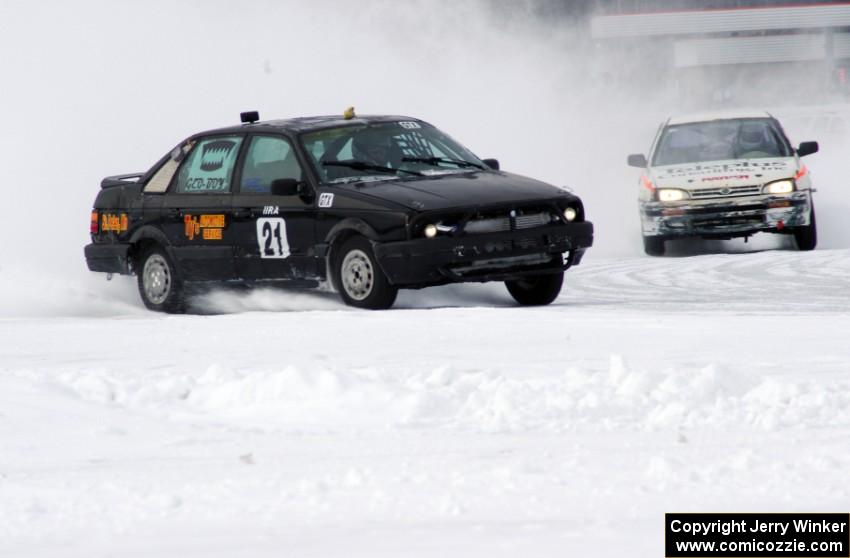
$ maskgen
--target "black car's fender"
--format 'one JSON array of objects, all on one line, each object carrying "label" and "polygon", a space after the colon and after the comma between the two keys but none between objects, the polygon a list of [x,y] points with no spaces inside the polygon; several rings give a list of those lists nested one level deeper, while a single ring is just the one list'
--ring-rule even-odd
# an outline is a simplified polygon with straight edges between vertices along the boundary
[{"label": "black car's fender", "polygon": [[[356,235],[363,236],[371,242],[373,246],[389,240],[399,240],[406,237],[406,225],[408,221],[406,216],[398,214],[399,227],[382,234],[363,219],[358,217],[345,218],[332,227],[325,237],[324,242],[316,246],[316,255],[324,258],[329,272],[332,259],[335,255],[333,251],[349,238]],[[382,262],[378,261],[379,265],[386,274]]]},{"label": "black car's fender", "polygon": [[163,232],[157,228],[151,225],[143,225],[136,230],[130,237],[129,242],[131,248],[129,252],[129,258],[134,259],[141,255],[141,248],[145,245],[152,243],[160,245],[166,252],[173,262],[176,258],[171,243]]},{"label": "black car's fender", "polygon": [[331,228],[324,240],[327,246],[332,245],[339,237],[347,231],[353,232],[363,236],[374,242],[380,241],[380,235],[375,231],[373,227],[360,218],[345,218]]},{"label": "black car's fender", "polygon": [[334,246],[338,247],[344,241],[351,236],[358,235],[363,236],[373,243],[379,242],[380,236],[374,228],[360,218],[346,218],[341,221],[332,227],[321,244],[316,244],[316,255],[320,258],[325,258],[326,266],[326,274],[330,276],[329,270],[330,270],[331,259],[334,255]]}]

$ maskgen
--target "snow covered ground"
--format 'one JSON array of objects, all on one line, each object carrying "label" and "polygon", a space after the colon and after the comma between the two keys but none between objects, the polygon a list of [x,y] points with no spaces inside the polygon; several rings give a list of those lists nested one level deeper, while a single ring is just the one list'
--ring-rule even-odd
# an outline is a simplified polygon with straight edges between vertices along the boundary
[{"label": "snow covered ground", "polygon": [[[620,62],[596,59],[561,21],[540,22],[526,4],[432,0],[185,2],[9,1],[0,2],[0,104],[3,214],[0,220],[0,557],[295,557],[486,556],[661,556],[664,511],[848,511],[850,456],[850,230],[846,172],[848,105],[776,108],[794,141],[820,140],[821,152],[805,159],[815,181],[820,243],[816,252],[798,253],[782,238],[672,245],[669,258],[642,257],[635,200],[638,171],[625,166],[626,154],[645,151],[660,120],[679,110],[659,89],[643,99],[600,80]],[[598,234],[583,264],[568,273],[562,297],[552,307],[517,309],[501,285],[466,285],[402,293],[395,309],[385,312],[352,311],[333,295],[270,291],[214,294],[199,301],[201,314],[161,316],[143,310],[132,280],[87,273],[83,261],[91,204],[102,176],[145,169],[188,133],[236,122],[238,111],[259,109],[264,118],[334,113],[352,105],[361,113],[408,114],[430,120],[484,157],[499,157],[504,169],[572,188],[582,197]]]},{"label": "snow covered ground", "polygon": [[554,306],[536,309],[515,308],[500,285],[467,285],[403,293],[398,309],[385,312],[352,311],[328,294],[218,293],[204,301],[208,315],[162,316],[141,310],[129,278],[77,292],[78,308],[66,307],[63,317],[11,317],[0,322],[0,556],[467,556],[662,555],[662,513],[672,511],[847,511],[850,462],[850,343],[849,250],[714,253],[709,246],[691,257],[592,259],[569,273],[566,290]]}]

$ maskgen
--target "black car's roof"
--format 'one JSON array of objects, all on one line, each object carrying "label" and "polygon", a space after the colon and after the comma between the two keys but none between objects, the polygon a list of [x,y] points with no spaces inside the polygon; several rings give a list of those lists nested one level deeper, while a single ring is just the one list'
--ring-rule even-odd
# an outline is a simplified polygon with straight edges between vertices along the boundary
[{"label": "black car's roof", "polygon": [[214,134],[239,133],[247,131],[271,131],[297,133],[341,126],[372,124],[384,122],[407,121],[424,122],[419,119],[397,115],[374,115],[356,116],[350,119],[346,119],[341,115],[329,115],[327,116],[320,116],[300,117],[287,119],[267,120],[204,131],[193,135],[193,137]]}]

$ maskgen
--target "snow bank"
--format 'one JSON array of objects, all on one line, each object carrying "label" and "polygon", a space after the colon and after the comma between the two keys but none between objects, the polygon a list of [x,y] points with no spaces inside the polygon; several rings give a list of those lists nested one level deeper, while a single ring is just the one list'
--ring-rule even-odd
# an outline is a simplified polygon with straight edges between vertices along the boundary
[{"label": "snow bank", "polygon": [[208,421],[251,428],[317,432],[407,429],[439,429],[487,433],[599,431],[683,431],[693,429],[751,428],[765,430],[819,428],[850,420],[850,382],[827,385],[818,381],[769,377],[713,364],[699,367],[675,366],[652,369],[628,366],[621,357],[614,355],[607,368],[597,370],[568,367],[543,374],[517,374],[486,370],[458,370],[449,365],[431,370],[402,371],[377,368],[353,369],[301,369],[291,366],[274,369],[236,369],[216,364],[196,373],[170,371],[152,380],[144,374],[87,369],[33,376],[57,389],[71,391],[84,401],[141,411],[182,421]]}]

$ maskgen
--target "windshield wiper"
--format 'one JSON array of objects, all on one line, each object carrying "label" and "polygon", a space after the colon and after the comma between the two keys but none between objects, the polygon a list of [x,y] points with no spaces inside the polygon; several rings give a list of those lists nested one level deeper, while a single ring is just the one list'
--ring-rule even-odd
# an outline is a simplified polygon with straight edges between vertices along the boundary
[{"label": "windshield wiper", "polygon": [[441,164],[453,164],[459,166],[457,167],[466,168],[473,167],[479,169],[485,169],[481,165],[463,160],[440,157],[403,157],[402,162],[417,162],[429,164],[434,166],[438,166]]},{"label": "windshield wiper", "polygon": [[370,163],[364,161],[351,160],[347,161],[326,161],[322,162],[322,166],[333,166],[350,168],[356,170],[362,171],[369,170],[394,174],[400,172],[402,172],[419,176],[423,176],[423,173],[417,171],[398,168],[394,168]]}]

